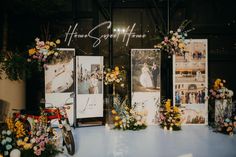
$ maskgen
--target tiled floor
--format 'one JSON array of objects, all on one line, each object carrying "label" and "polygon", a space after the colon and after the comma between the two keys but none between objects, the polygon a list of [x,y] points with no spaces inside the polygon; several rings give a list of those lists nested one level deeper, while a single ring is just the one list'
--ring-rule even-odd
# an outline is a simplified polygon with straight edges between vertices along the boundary
[{"label": "tiled floor", "polygon": [[215,133],[206,126],[184,126],[182,130],[177,132],[172,131],[172,132],[162,130],[157,126],[149,126],[147,129],[139,131],[128,131],[110,130],[103,126],[99,126],[97,127],[90,127],[78,128],[73,131],[75,137],[76,147],[76,154],[73,156],[84,157],[236,157],[236,135],[232,136],[228,136],[223,134]]}]

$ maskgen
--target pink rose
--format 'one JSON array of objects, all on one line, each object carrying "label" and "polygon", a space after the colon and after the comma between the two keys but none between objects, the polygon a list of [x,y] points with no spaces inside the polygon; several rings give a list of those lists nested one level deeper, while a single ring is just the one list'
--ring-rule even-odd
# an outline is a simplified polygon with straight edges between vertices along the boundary
[{"label": "pink rose", "polygon": [[168,42],[168,37],[164,37],[164,42]]}]

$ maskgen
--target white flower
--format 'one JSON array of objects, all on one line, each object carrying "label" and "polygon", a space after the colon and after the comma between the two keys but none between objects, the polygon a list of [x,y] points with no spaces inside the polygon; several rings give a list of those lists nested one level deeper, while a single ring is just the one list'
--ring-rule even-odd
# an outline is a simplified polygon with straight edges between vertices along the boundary
[{"label": "white flower", "polygon": [[171,29],[170,34],[173,34],[173,31]]},{"label": "white flower", "polygon": [[12,145],[8,144],[6,146],[6,150],[8,150],[12,149]]},{"label": "white flower", "polygon": [[41,135],[41,131],[37,131],[36,135],[39,136]]},{"label": "white flower", "polygon": [[33,149],[35,152],[37,150],[37,146],[34,146]]},{"label": "white flower", "polygon": [[31,59],[29,58],[28,57],[27,62],[31,62]]},{"label": "white flower", "polygon": [[124,84],[122,82],[121,87],[124,87]]},{"label": "white flower", "polygon": [[3,145],[5,145],[7,141],[4,139],[1,141],[2,146]]},{"label": "white flower", "polygon": [[232,97],[234,93],[233,92],[232,90],[228,90],[228,97]]},{"label": "white flower", "polygon": [[7,130],[6,134],[9,135],[11,135],[12,132],[9,130]]},{"label": "white flower", "polygon": [[58,52],[55,52],[54,55],[57,56],[58,56]]},{"label": "white flower", "polygon": [[5,135],[6,134],[6,130],[3,130],[2,133],[2,135]]},{"label": "white flower", "polygon": [[33,138],[30,140],[30,144],[31,142],[32,144],[36,142],[35,138]]},{"label": "white flower", "polygon": [[12,138],[8,137],[6,139],[7,142],[12,142]]},{"label": "white flower", "polygon": [[177,32],[181,32],[181,29],[177,29]]}]

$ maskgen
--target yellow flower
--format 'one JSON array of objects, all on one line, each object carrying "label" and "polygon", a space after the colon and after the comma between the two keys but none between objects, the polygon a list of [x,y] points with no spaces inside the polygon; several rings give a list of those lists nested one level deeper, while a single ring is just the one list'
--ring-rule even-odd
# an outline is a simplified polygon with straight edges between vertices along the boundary
[{"label": "yellow flower", "polygon": [[45,45],[45,49],[48,49],[46,50],[50,49],[50,46],[49,45]]},{"label": "yellow flower", "polygon": [[124,123],[121,121],[118,123],[121,125]]},{"label": "yellow flower", "polygon": [[184,49],[185,46],[184,43],[179,43],[179,45],[178,45],[180,49]]},{"label": "yellow flower", "polygon": [[115,120],[119,120],[121,118],[119,116],[115,116]]},{"label": "yellow flower", "polygon": [[56,47],[55,46],[57,45],[53,42],[50,42],[50,46]]},{"label": "yellow flower", "polygon": [[119,67],[117,65],[115,68],[115,71],[119,71]]},{"label": "yellow flower", "polygon": [[24,140],[26,142],[30,139],[27,137],[25,137]]},{"label": "yellow flower", "polygon": [[32,48],[28,50],[28,52],[30,56],[36,53],[36,49],[34,48]]},{"label": "yellow flower", "polygon": [[57,39],[56,42],[56,44],[60,44],[60,39]]},{"label": "yellow flower", "polygon": [[169,112],[170,110],[171,104],[171,100],[169,98],[166,102],[165,106],[167,111]]},{"label": "yellow flower", "polygon": [[174,112],[179,112],[179,108],[175,106],[174,107]]},{"label": "yellow flower", "polygon": [[32,148],[32,144],[30,143],[25,143],[23,147],[26,151],[27,150]]},{"label": "yellow flower", "polygon": [[17,143],[18,147],[19,146],[23,145],[24,142],[22,140],[18,140]]},{"label": "yellow flower", "polygon": [[116,126],[120,125],[116,122],[113,124]]}]

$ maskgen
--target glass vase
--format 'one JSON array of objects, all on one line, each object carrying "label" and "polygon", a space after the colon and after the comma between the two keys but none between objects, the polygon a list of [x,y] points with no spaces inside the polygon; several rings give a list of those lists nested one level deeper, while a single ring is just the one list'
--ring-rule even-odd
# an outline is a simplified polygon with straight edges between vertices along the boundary
[{"label": "glass vase", "polygon": [[218,125],[223,123],[226,117],[227,118],[231,118],[232,114],[232,99],[216,99],[215,102],[215,124]]}]

